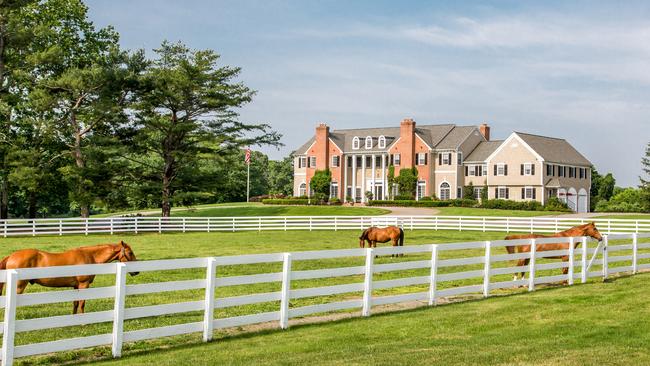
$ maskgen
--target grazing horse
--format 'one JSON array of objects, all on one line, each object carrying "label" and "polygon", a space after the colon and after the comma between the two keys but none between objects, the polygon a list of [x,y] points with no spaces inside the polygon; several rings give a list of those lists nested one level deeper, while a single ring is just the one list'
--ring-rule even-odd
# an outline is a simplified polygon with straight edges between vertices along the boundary
[{"label": "grazing horse", "polygon": [[[561,232],[549,235],[530,234],[518,235],[510,235],[505,238],[506,240],[519,239],[544,238],[559,237],[575,237],[588,236],[599,241],[603,238],[592,221],[591,223],[580,225]],[[536,247],[536,251],[543,251],[564,250],[569,249],[569,243],[566,242],[559,243],[537,244]],[[531,248],[531,244],[524,244],[526,245],[510,246],[506,246],[506,249],[509,254],[530,252]],[[518,259],[517,266],[526,266],[529,264],[530,258]],[[547,258],[560,259],[565,262],[569,260],[568,254],[563,256],[544,257]],[[562,270],[565,275],[568,273],[568,268],[564,267]],[[581,243],[577,240],[574,244],[574,248],[578,246]],[[521,277],[523,280],[525,272],[521,272]],[[519,274],[515,274],[514,279],[517,280]]]},{"label": "grazing horse", "polygon": [[365,247],[365,243],[367,240],[369,248],[376,247],[377,242],[381,243],[385,243],[392,240],[392,246],[403,246],[404,242],[404,230],[396,226],[389,226],[384,228],[371,227],[363,231],[363,232],[359,238],[360,240],[360,247],[363,248]]},{"label": "grazing horse", "polygon": [[[116,244],[106,244],[81,247],[69,250],[62,253],[51,253],[34,249],[19,250],[4,258],[0,263],[0,270],[8,269],[42,267],[91,264],[109,263],[116,260],[122,262],[135,261],[136,257],[128,243],[121,241]],[[89,288],[96,275],[83,275],[81,276],[19,280],[17,284],[17,293],[22,294],[28,284],[36,283],[48,287],[72,287],[76,289],[84,289]],[[73,314],[84,313],[85,299],[73,302]],[[0,295],[5,284],[0,283]],[[130,275],[137,275],[139,272],[131,272]]]}]

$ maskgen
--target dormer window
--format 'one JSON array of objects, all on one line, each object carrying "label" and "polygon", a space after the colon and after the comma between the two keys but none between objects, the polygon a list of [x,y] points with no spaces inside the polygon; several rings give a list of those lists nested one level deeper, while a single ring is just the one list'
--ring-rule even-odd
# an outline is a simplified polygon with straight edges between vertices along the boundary
[{"label": "dormer window", "polygon": [[358,150],[360,146],[360,142],[359,137],[354,136],[352,143],[352,149],[354,150]]},{"label": "dormer window", "polygon": [[372,147],[372,138],[371,136],[367,136],[365,140],[365,148],[367,149],[371,149]]},{"label": "dormer window", "polygon": [[378,143],[378,148],[382,149],[386,147],[386,140],[384,136],[382,135],[383,136],[379,136]]}]

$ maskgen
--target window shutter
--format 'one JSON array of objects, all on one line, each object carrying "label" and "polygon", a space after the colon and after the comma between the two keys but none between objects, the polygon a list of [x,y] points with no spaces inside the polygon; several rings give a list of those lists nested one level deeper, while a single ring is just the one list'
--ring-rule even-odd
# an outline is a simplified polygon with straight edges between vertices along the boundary
[{"label": "window shutter", "polygon": [[494,176],[497,176],[497,166],[495,163],[494,168]]},{"label": "window shutter", "polygon": [[506,188],[506,197],[504,198],[509,199],[509,188]]},{"label": "window shutter", "polygon": [[506,163],[504,166],[504,175],[507,176],[508,174],[508,166]]},{"label": "window shutter", "polygon": [[438,164],[439,166],[442,165],[442,155],[440,152],[438,155],[438,160],[439,160]]},{"label": "window shutter", "polygon": [[498,194],[498,188],[495,188],[495,195],[494,195],[496,199],[500,198]]},{"label": "window shutter", "polygon": [[532,164],[531,167],[531,175],[535,175],[535,164]]},{"label": "window shutter", "polygon": [[533,188],[532,193],[532,198],[535,199],[536,199],[536,190],[537,189]]},{"label": "window shutter", "polygon": [[523,186],[521,189],[521,198],[524,199],[526,198],[525,193],[525,189]]},{"label": "window shutter", "polygon": [[424,165],[427,165],[428,163],[428,153],[424,153]]},{"label": "window shutter", "polygon": [[448,153],[448,162],[449,164],[447,165],[452,165],[452,153]]},{"label": "window shutter", "polygon": [[468,174],[468,166],[465,166],[465,175],[467,178]]},{"label": "window shutter", "polygon": [[522,175],[523,177],[524,173],[524,164],[521,164],[520,167],[520,175]]}]

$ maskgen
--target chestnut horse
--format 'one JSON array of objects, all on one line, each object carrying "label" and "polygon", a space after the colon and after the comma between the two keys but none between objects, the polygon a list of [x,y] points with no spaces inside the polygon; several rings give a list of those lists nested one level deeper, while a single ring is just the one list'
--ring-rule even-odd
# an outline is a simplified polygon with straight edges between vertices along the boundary
[{"label": "chestnut horse", "polygon": [[389,226],[384,228],[371,227],[363,231],[363,232],[359,238],[360,240],[360,247],[363,248],[365,247],[365,243],[367,240],[369,248],[376,247],[377,242],[381,243],[385,243],[392,240],[392,246],[403,246],[404,240],[404,231],[400,228],[396,226]]},{"label": "chestnut horse", "polygon": [[[549,235],[530,234],[516,235],[510,235],[505,238],[506,240],[519,239],[544,238],[557,237],[575,237],[588,236],[599,241],[603,238],[592,221],[591,223],[580,225],[561,232]],[[566,242],[559,243],[537,244],[536,247],[536,251],[543,251],[564,250],[569,249],[569,243]],[[509,254],[530,252],[531,246],[529,243],[524,245],[512,246],[506,246],[506,249]],[[526,266],[529,264],[530,258],[518,259],[517,266]],[[560,259],[565,262],[569,260],[568,255],[560,256],[546,257],[544,258]],[[562,270],[565,275],[568,273],[568,268],[564,267]],[[574,248],[580,244],[580,240],[574,243]],[[521,277],[523,280],[525,272],[521,272]],[[514,278],[516,281],[518,277],[516,273]]]},{"label": "chestnut horse", "polygon": [[[62,253],[51,253],[34,249],[19,250],[4,258],[0,263],[0,270],[8,269],[42,267],[91,264],[109,263],[117,260],[121,262],[135,261],[136,257],[128,243],[121,241],[116,244],[107,244],[81,247],[69,250]],[[48,287],[72,287],[76,289],[84,289],[89,288],[96,275],[82,275],[84,276],[49,278],[25,280],[19,280],[17,284],[17,293],[22,294],[28,284],[36,283]],[[73,302],[73,314],[84,313],[85,299]],[[5,284],[0,283],[0,295]],[[137,275],[139,272],[132,272],[131,275]]]}]

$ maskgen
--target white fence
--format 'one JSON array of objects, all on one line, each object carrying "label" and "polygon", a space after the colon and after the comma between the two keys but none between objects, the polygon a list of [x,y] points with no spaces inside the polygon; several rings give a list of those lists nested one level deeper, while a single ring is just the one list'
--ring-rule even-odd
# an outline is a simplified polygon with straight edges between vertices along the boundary
[{"label": "white fence", "polygon": [[594,221],[602,233],[650,232],[650,220],[602,219],[582,219],[535,217],[531,218],[509,217],[451,216],[323,216],[265,216],[263,217],[173,217],[169,218],[149,217],[136,217],[48,219],[22,220],[14,219],[0,221],[0,232],[4,237],[20,235],[53,235],[107,233],[182,232],[213,232],[258,231],[273,230],[278,231],[301,230],[361,230],[369,226],[397,225],[410,230],[424,229],[433,230],[460,230],[522,232],[557,232],[578,225]]},{"label": "white fence", "polygon": [[[352,249],[147,261],[90,265],[20,269],[0,271],[0,281],[6,282],[7,295],[0,298],[0,304],[5,310],[3,325],[2,365],[11,365],[15,358],[110,344],[114,357],[120,357],[123,343],[190,333],[203,333],[203,341],[210,341],[216,329],[277,321],[280,328],[288,328],[289,319],[306,315],[348,309],[361,309],[362,316],[369,316],[373,306],[412,301],[424,301],[433,306],[439,298],[467,294],[481,294],[487,298],[494,290],[526,285],[531,292],[540,284],[565,281],[570,285],[575,281],[586,282],[589,277],[603,277],[620,272],[634,272],[650,268],[650,243],[639,243],[640,238],[650,238],[650,234],[608,235],[594,248],[585,237],[488,241],[363,249]],[[87,289],[16,294],[17,281],[37,278],[86,275],[91,274],[115,275],[114,285]],[[29,319],[16,319],[16,309],[22,307],[87,299],[93,299],[114,298],[112,309],[74,315],[63,315]],[[113,324],[111,333],[37,343],[14,345],[15,333],[108,322]],[[190,269],[205,268],[205,278],[199,279],[126,285],[127,272]],[[127,296],[185,290],[203,289],[203,300],[137,307],[125,307]],[[204,313],[202,321],[153,328],[125,331],[124,324],[127,320],[198,311]],[[215,309],[270,302],[279,301],[279,307],[271,311],[215,319]],[[225,277],[219,275],[221,266],[259,265],[263,263],[282,263],[282,271]],[[365,259],[365,265],[359,266],[297,270],[292,269],[297,262],[330,259],[354,258]],[[223,297],[223,287],[268,283],[281,283],[281,290],[276,292],[255,293],[241,296]],[[533,250],[529,253],[502,254],[506,245],[541,244],[560,241],[580,245],[563,250],[547,251]],[[341,277],[363,275],[363,282],[309,288],[294,288],[295,281]],[[329,302],[313,305],[294,307],[296,299],[354,293],[361,292],[363,296],[338,298],[326,297]],[[420,269],[424,275],[377,281],[378,273]],[[419,285],[423,291],[389,296],[375,296],[378,290]],[[495,281],[495,277],[511,274],[527,270],[529,278],[509,281]],[[376,255],[406,254],[390,263],[375,263]],[[502,262],[530,258],[530,265],[523,267],[502,266]],[[541,258],[568,255],[568,262],[537,263]],[[540,276],[541,271],[568,268],[568,274]],[[456,283],[450,287],[450,281],[473,279],[479,284]],[[608,256],[612,252],[628,251],[630,255]],[[426,259],[404,261],[417,254]],[[603,266],[601,271],[591,271],[593,265]],[[470,271],[461,266],[474,265]],[[608,244],[613,240],[619,241],[616,245]]]}]

